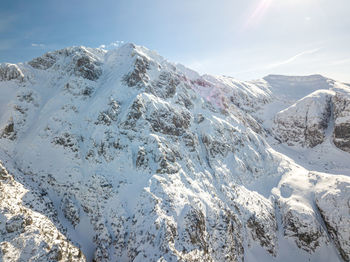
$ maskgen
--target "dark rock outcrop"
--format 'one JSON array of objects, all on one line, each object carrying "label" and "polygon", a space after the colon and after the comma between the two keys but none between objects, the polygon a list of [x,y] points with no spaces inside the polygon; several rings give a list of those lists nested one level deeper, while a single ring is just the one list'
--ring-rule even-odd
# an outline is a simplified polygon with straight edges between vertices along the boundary
[{"label": "dark rock outcrop", "polygon": [[149,62],[147,58],[142,56],[138,56],[135,61],[133,70],[131,72],[124,76],[124,80],[125,82],[129,87],[140,86],[146,82],[148,81],[148,77],[146,73],[149,68]]},{"label": "dark rock outcrop", "polygon": [[70,48],[67,48],[52,52],[47,53],[40,57],[34,59],[27,63],[34,68],[42,70],[46,70],[52,68],[58,69],[62,69],[68,73],[72,73],[76,75],[92,81],[96,81],[100,77],[102,73],[101,64],[98,60],[96,56],[91,53],[87,48],[83,47],[74,47]]},{"label": "dark rock outcrop", "polygon": [[22,81],[24,80],[24,76],[22,72],[18,66],[14,64],[4,63],[5,64],[0,64],[0,81],[4,81],[17,80]]},{"label": "dark rock outcrop", "polygon": [[52,53],[47,53],[43,55],[43,56],[35,58],[29,62],[27,63],[34,68],[42,70],[45,70],[52,67],[56,62],[57,60],[56,56]]},{"label": "dark rock outcrop", "polygon": [[299,145],[309,147],[314,147],[323,142],[325,138],[325,131],[327,128],[330,120],[331,112],[331,106],[332,92],[325,90],[319,90],[298,101],[293,105],[282,111],[277,114],[274,120],[274,124],[273,129],[277,139],[290,145]]},{"label": "dark rock outcrop", "polygon": [[318,191],[316,195],[316,206],[323,220],[329,235],[331,236],[331,238],[339,252],[340,255],[344,261],[350,262],[350,230],[348,226],[350,222],[350,184],[344,181],[334,180],[329,179],[328,184],[329,188],[328,192],[323,189]]},{"label": "dark rock outcrop", "polygon": [[334,122],[335,120],[334,128],[333,141],[336,146],[342,150],[350,153],[350,91],[348,92],[337,92],[335,96],[334,96],[332,100],[334,105]]}]

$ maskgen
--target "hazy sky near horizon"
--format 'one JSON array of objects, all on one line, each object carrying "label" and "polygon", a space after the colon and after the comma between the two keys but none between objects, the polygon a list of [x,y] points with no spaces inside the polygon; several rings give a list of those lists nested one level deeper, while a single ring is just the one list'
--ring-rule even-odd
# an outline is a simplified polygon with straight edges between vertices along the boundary
[{"label": "hazy sky near horizon", "polygon": [[350,0],[344,0],[178,0],[174,1],[166,0],[56,0],[0,0],[0,62],[14,62],[27,61],[45,52],[73,45],[82,45],[92,47],[97,47],[118,41],[131,42],[155,50],[170,61],[179,62],[202,73],[229,75],[244,80],[260,78],[268,74],[306,75],[319,73],[341,81],[350,82]]}]

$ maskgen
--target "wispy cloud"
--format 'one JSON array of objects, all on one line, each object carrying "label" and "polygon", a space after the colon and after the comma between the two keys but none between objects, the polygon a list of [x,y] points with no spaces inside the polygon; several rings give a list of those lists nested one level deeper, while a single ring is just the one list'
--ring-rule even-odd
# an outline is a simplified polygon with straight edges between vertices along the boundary
[{"label": "wispy cloud", "polygon": [[301,57],[312,54],[316,53],[322,48],[315,48],[317,49],[307,50],[302,52],[295,55],[294,56],[287,59],[286,60],[271,64],[267,66],[267,69],[270,69],[282,66],[288,64],[289,64],[295,61]]},{"label": "wispy cloud", "polygon": [[[262,63],[255,66],[256,67],[253,66],[245,70],[237,71],[235,71],[231,73],[229,73],[229,75],[233,75],[239,77],[243,77],[247,76],[251,77],[255,77],[255,75],[264,75],[268,74],[273,73],[275,69],[278,70],[277,68],[286,65],[291,64],[295,62],[305,56],[314,54],[318,52],[323,48],[314,48],[316,49],[312,49],[301,52],[285,60],[277,62],[270,64]],[[340,63],[346,62],[346,60],[342,61],[337,61]]]},{"label": "wispy cloud", "polygon": [[34,47],[38,47],[43,48],[47,45],[40,43],[32,43],[31,46]]}]

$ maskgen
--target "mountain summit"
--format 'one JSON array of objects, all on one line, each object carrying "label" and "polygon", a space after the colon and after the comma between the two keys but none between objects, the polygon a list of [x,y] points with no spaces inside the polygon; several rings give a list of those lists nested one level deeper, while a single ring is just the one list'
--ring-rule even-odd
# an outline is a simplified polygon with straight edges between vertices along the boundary
[{"label": "mountain summit", "polygon": [[0,65],[0,229],[0,260],[9,261],[280,261],[350,261],[350,86],[319,75],[305,76],[287,76],[271,75],[256,81],[241,81],[225,76],[200,75],[182,65],[171,63],[152,50],[132,44],[126,44],[114,50],[73,47],[47,53],[26,63]]}]

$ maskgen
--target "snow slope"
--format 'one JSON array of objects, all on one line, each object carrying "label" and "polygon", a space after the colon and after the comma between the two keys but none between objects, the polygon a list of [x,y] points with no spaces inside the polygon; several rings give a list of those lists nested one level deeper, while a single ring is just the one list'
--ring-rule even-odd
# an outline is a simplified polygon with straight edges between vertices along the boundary
[{"label": "snow slope", "polygon": [[[15,65],[0,64],[0,158],[6,168],[10,168],[14,179],[32,191],[38,190],[51,201],[54,214],[50,217],[58,228],[64,228],[64,235],[70,242],[73,255],[76,245],[82,248],[80,259],[102,261],[296,261],[349,261],[349,212],[350,164],[348,151],[348,97],[349,87],[321,76],[298,77],[270,76],[260,80],[245,82],[228,77],[202,76],[184,66],[171,63],[153,51],[130,43],[113,50],[72,47],[45,54],[29,62]],[[9,234],[1,230],[0,259],[16,262],[18,255],[9,256],[10,249],[4,244]],[[21,255],[34,261],[43,248],[33,241],[36,252]],[[0,225],[9,220],[4,207],[0,207]],[[316,143],[309,143],[316,132],[321,132]],[[287,144],[291,134],[296,134],[292,145]]]}]

